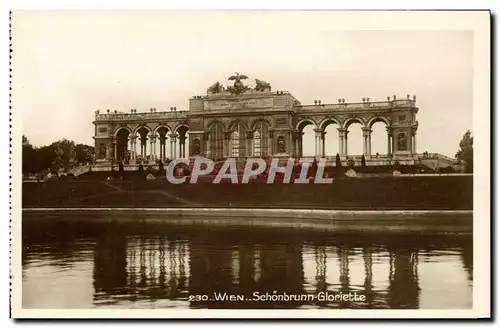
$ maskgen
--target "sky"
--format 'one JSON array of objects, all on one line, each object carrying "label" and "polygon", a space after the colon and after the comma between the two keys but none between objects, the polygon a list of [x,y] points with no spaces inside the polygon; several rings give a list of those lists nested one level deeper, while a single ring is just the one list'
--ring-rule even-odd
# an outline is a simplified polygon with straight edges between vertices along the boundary
[{"label": "sky", "polygon": [[[34,145],[44,145],[65,137],[79,143],[93,144],[93,122],[95,109],[129,111],[131,107],[146,112],[152,107],[166,110],[172,106],[187,110],[190,96],[205,94],[207,87],[216,81],[228,85],[227,78],[237,72],[270,82],[274,90],[288,91],[304,104],[310,104],[318,98],[323,103],[337,103],[338,97],[350,102],[359,102],[364,97],[382,101],[393,94],[406,99],[406,94],[416,95],[418,111],[417,151],[439,152],[453,157],[464,133],[472,127],[473,99],[473,56],[474,34],[470,30],[429,29],[423,19],[421,23],[422,28],[362,29],[344,16],[317,11],[307,12],[283,12],[260,11],[254,12],[96,11],[14,11],[12,21],[12,110],[22,116],[23,132]],[[381,123],[374,126],[372,141],[372,153],[386,153],[385,125]],[[360,126],[353,124],[349,130],[349,153],[362,153],[362,136]],[[327,154],[334,155],[338,144],[335,126],[327,128]],[[306,155],[314,154],[314,139],[311,127],[307,129],[305,139]],[[393,18],[381,14],[373,23],[385,21]]]}]

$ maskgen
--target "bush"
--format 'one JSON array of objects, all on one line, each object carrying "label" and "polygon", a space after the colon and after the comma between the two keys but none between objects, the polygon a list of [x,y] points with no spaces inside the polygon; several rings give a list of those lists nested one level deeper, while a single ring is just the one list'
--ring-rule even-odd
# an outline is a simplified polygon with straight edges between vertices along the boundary
[{"label": "bush", "polygon": [[341,167],[342,165],[342,164],[339,153],[337,153],[336,156],[336,167]]}]

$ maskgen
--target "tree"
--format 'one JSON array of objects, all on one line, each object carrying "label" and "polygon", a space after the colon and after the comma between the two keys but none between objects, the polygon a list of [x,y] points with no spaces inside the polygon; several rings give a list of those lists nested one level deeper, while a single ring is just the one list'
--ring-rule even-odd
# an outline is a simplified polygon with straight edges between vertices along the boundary
[{"label": "tree", "polygon": [[55,163],[57,155],[56,154],[53,147],[51,146],[43,146],[39,148],[38,147],[36,157],[38,162],[37,165],[37,171],[35,172],[40,172],[48,169],[55,170]]},{"label": "tree", "polygon": [[460,161],[464,161],[465,163],[465,169],[466,173],[472,173],[473,171],[473,138],[470,131],[468,130],[464,135],[462,139],[459,144],[459,150],[456,154],[455,157]]},{"label": "tree", "polygon": [[77,163],[87,163],[93,161],[94,148],[90,146],[82,144],[75,145],[73,141],[65,139],[62,139],[51,144],[39,147],[33,147],[27,137],[23,135],[22,138],[22,149],[23,153],[22,168],[23,173],[39,173],[46,170],[51,170],[52,172],[56,172],[62,168],[66,171]]},{"label": "tree", "polygon": [[75,145],[74,141],[71,141],[67,139],[62,139],[58,141],[51,144],[50,146],[54,149],[56,156],[54,164],[56,169],[62,168],[66,171],[71,168],[71,167],[75,162],[76,155],[75,152]]},{"label": "tree", "polygon": [[78,164],[81,164],[92,163],[94,159],[94,156],[95,152],[94,147],[88,145],[82,144],[76,144],[75,149],[75,159]]},{"label": "tree", "polygon": [[25,145],[31,145],[29,141],[25,135],[22,135],[22,143],[23,147]]},{"label": "tree", "polygon": [[362,167],[366,167],[366,160],[364,154],[362,154],[361,159],[361,165]]},{"label": "tree", "polygon": [[27,138],[23,135],[22,138],[22,172],[25,173],[33,173],[38,172],[37,150],[32,146]]},{"label": "tree", "polygon": [[336,167],[341,167],[342,165],[342,164],[339,153],[337,153],[336,156]]}]

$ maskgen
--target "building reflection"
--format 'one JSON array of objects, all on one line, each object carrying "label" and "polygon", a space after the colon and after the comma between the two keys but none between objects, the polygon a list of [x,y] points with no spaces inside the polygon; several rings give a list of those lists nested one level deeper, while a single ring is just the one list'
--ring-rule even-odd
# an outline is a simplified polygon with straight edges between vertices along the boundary
[{"label": "building reflection", "polygon": [[170,241],[163,237],[141,238],[132,238],[117,234],[112,236],[100,237],[96,239],[94,262],[94,301],[111,303],[124,300],[131,301],[146,299],[153,302],[159,299],[178,299],[186,296],[188,269],[186,264],[189,254],[186,244]]},{"label": "building reflection", "polygon": [[470,282],[474,281],[473,280],[473,245],[472,240],[468,240],[470,241],[467,241],[460,247],[463,266],[467,273],[467,277]]},{"label": "building reflection", "polygon": [[[231,243],[215,242],[199,238],[190,242],[190,264],[191,270],[190,274],[189,295],[207,295],[208,299],[199,299],[191,302],[192,307],[258,308],[267,307],[294,307],[302,302],[258,301],[254,300],[254,293],[261,295],[277,293],[299,294],[303,293],[302,287],[303,281],[302,259],[301,245],[287,245],[256,244],[246,243],[235,245]],[[241,295],[246,300],[234,302],[225,297],[231,295]]]},{"label": "building reflection", "polygon": [[[93,270],[94,288],[96,293],[112,293],[126,285],[127,279],[126,245],[126,239],[124,235],[118,234],[100,235],[95,243],[94,260],[94,272]],[[106,247],[102,247],[102,245],[106,245]]]},{"label": "building reflection", "polygon": [[418,276],[418,252],[404,249],[399,249],[397,250],[389,250],[389,261],[390,265],[388,299],[388,304],[390,308],[409,308],[411,309],[419,307],[419,302],[420,290]]},{"label": "building reflection", "polygon": [[[389,267],[385,274],[378,271],[378,275],[382,274],[390,286],[386,289],[376,289],[373,282],[374,268],[373,254],[381,253],[382,249],[376,249],[371,245],[366,245],[360,248],[354,244],[342,243],[341,245],[330,247],[316,245],[312,246],[315,265],[314,288],[306,292],[318,294],[322,292],[327,292],[333,295],[340,293],[344,294],[356,292],[366,297],[364,302],[320,300],[316,303],[323,307],[348,308],[375,308],[380,307],[405,308],[418,308],[420,293],[418,277],[418,251],[408,251],[403,248],[394,247],[388,249]],[[351,271],[350,267],[352,259],[363,260],[363,278],[362,283],[353,284],[351,277]],[[327,261],[328,258],[336,258],[336,262]],[[338,280],[338,284],[328,282],[329,278],[333,282]],[[337,273],[338,277],[332,276],[332,272]],[[383,253],[388,253],[386,248]]]},{"label": "building reflection", "polygon": [[[94,255],[94,301],[110,303],[124,301],[147,300],[153,303],[158,300],[174,300],[189,301],[189,306],[195,308],[295,308],[305,305],[348,308],[405,308],[410,309],[419,307],[420,290],[418,273],[419,247],[403,247],[398,244],[376,247],[368,243],[342,243],[331,246],[320,244],[305,246],[306,242],[302,239],[289,242],[262,240],[255,241],[248,239],[239,241],[234,238],[196,234],[184,239],[177,239],[167,234],[163,236],[128,236],[117,233],[97,237]],[[312,301],[252,301],[254,294],[293,294],[346,293],[355,292],[366,297],[365,302]],[[462,252],[464,266],[472,269],[471,252],[465,245]],[[314,271],[305,276],[304,261],[309,261],[308,268],[313,263]],[[244,295],[245,301],[230,300],[229,295]],[[310,258],[303,259],[304,247],[312,253]],[[383,270],[380,265],[374,271],[374,263],[383,263]]]}]

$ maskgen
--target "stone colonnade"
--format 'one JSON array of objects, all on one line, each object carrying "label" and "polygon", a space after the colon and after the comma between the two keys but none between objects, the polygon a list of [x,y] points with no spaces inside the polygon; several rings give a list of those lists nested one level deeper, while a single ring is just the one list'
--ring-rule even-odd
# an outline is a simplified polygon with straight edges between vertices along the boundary
[{"label": "stone colonnade", "polygon": [[[203,154],[209,157],[252,157],[264,157],[284,153],[294,156],[302,157],[304,152],[303,137],[304,133],[302,130],[296,131],[278,131],[270,130],[256,137],[256,130],[247,130],[238,135],[238,140],[234,139],[229,131],[222,131],[220,139],[210,140],[210,132],[206,131],[199,135],[195,134],[195,138],[205,140]],[[125,140],[117,137],[113,138],[107,157],[112,160],[122,160],[136,163],[141,159],[146,162],[164,161],[168,159],[184,158],[194,155],[186,151],[187,130],[178,133],[150,134],[139,133],[127,136]],[[387,156],[402,154],[416,154],[416,129],[406,128],[394,128],[387,125]],[[315,127],[314,157],[326,157],[326,146],[325,142],[326,130]],[[344,159],[349,156],[348,143],[349,132],[347,127],[338,127],[338,154]],[[368,126],[362,126],[362,133],[363,156],[370,158],[372,154],[372,128]],[[399,148],[401,134],[404,134],[403,149]]]},{"label": "stone colonnade", "polygon": [[[142,135],[131,136],[127,137],[126,149],[129,153],[129,161],[134,163],[141,159],[144,161],[155,162],[158,160],[163,161],[168,159],[185,158],[189,155],[186,152],[186,142],[187,138],[186,134],[169,133],[168,138],[167,135],[152,135],[152,134],[141,136]],[[118,155],[118,147],[119,141],[116,137],[112,142],[113,146],[113,150],[111,155],[113,160],[121,160]]]},{"label": "stone colonnade", "polygon": [[[342,127],[337,128],[338,134],[338,152],[341,157],[346,157],[349,155],[348,148],[348,136],[349,132],[347,128]],[[316,157],[325,157],[326,153],[325,148],[325,138],[326,132],[321,129],[314,129],[315,139],[315,151],[314,153]],[[363,154],[366,158],[372,155],[372,134],[373,130],[369,127],[361,127],[363,138]],[[394,141],[392,128],[388,126],[386,127],[387,135],[387,155],[391,156],[394,152]],[[295,146],[297,156],[303,156],[303,138],[304,132],[300,131],[296,133],[296,141]],[[406,151],[412,154],[416,154],[416,145],[417,139],[415,130],[413,130],[411,134],[411,143],[409,148],[405,148]]]}]

